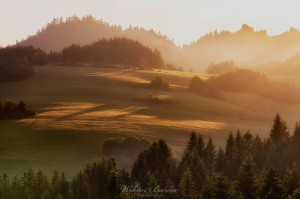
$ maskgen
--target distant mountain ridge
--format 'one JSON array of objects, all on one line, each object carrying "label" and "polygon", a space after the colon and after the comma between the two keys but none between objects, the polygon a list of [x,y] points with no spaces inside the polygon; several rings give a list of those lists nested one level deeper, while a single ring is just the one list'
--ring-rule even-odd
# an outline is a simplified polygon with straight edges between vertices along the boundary
[{"label": "distant mountain ridge", "polygon": [[170,40],[167,37],[155,32],[152,30],[146,30],[142,28],[134,27],[130,27],[123,30],[121,26],[111,25],[101,20],[97,20],[91,16],[87,16],[80,18],[76,16],[65,18],[55,18],[43,28],[35,34],[20,42],[16,45],[29,46],[31,45],[37,48],[41,48],[47,52],[54,51],[60,51],[64,48],[73,44],[82,45],[92,44],[94,42],[102,39],[106,39],[118,37],[123,37],[135,40],[153,49],[157,48],[166,60],[174,60],[174,57],[179,54],[180,49]]},{"label": "distant mountain ridge", "polygon": [[283,61],[278,61],[265,64],[259,67],[258,70],[264,73],[274,75],[299,75],[300,73],[300,53],[297,54]]},{"label": "distant mountain ridge", "polygon": [[245,67],[256,67],[260,65],[272,62],[285,60],[295,55],[300,52],[300,31],[294,28],[292,28],[288,31],[276,36],[269,36],[266,30],[262,30],[256,31],[245,23],[241,29],[235,32],[223,31],[219,32],[217,31],[209,33],[190,44],[180,47],[175,45],[173,41],[166,36],[152,30],[148,30],[137,27],[130,27],[123,30],[121,26],[111,25],[101,20],[97,20],[91,16],[86,16],[82,18],[74,16],[66,19],[60,18],[55,19],[35,34],[16,44],[26,46],[30,45],[48,51],[59,51],[72,44],[87,45],[104,38],[107,39],[115,37],[123,37],[135,40],[153,49],[156,48],[160,51],[164,59],[175,66],[202,72],[206,71],[207,67],[210,63],[215,63],[233,60],[238,66]]}]

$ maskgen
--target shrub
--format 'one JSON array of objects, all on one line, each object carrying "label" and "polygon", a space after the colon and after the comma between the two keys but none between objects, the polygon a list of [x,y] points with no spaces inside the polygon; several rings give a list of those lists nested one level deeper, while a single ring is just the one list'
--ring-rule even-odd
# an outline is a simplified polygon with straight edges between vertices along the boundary
[{"label": "shrub", "polygon": [[151,81],[150,86],[153,88],[162,89],[166,90],[170,88],[169,83],[164,80],[161,76],[157,75],[154,80]]}]

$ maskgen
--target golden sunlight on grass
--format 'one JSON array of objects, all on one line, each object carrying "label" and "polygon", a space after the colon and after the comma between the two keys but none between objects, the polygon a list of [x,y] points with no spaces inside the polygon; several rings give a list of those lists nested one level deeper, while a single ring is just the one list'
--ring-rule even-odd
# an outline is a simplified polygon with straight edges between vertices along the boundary
[{"label": "golden sunlight on grass", "polygon": [[[222,122],[217,122],[198,120],[179,120],[163,119],[156,116],[140,114],[138,113],[140,110],[147,109],[147,107],[139,106],[132,106],[125,108],[112,108],[108,107],[104,104],[82,103],[60,103],[53,107],[49,108],[44,112],[38,114],[34,117],[20,120],[19,122],[25,124],[30,124],[41,130],[45,129],[50,130],[48,129],[83,130],[98,130],[110,132],[122,132],[130,134],[134,133],[141,134],[148,131],[157,125],[161,128],[170,128],[184,130],[202,129],[211,130],[220,130],[225,128],[226,124]],[[169,96],[161,96],[165,98]]]},{"label": "golden sunlight on grass", "polygon": [[103,77],[117,80],[134,83],[148,83],[150,82],[142,78],[136,76],[132,73],[133,69],[124,69],[126,70],[122,70],[119,72],[110,72],[108,73],[96,72],[88,74],[88,76]]}]

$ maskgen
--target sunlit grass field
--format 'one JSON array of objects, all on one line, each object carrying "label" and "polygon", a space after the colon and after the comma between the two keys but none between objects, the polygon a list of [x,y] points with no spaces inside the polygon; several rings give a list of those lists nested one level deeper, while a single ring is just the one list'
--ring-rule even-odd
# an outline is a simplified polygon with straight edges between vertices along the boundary
[{"label": "sunlit grass field", "polygon": [[[134,136],[146,138],[152,141],[162,138],[166,139],[171,145],[177,155],[181,154],[186,141],[192,130],[203,134],[206,138],[211,137],[215,140],[216,147],[223,145],[230,131],[235,131],[239,129],[243,132],[249,130],[253,133],[265,137],[269,132],[274,114],[278,111],[286,120],[288,125],[292,128],[295,122],[299,119],[300,106],[277,103],[253,94],[224,92],[225,101],[219,101],[202,97],[188,91],[189,82],[193,76],[197,75],[206,80],[209,75],[161,70],[147,71],[131,69],[79,67],[47,66],[34,66],[35,74],[31,77],[20,81],[0,84],[1,100],[12,99],[17,101],[24,100],[28,107],[39,112],[35,117],[12,121],[0,121],[0,172],[19,173],[30,167],[44,169],[51,173],[56,169],[62,170],[71,175],[76,172],[87,163],[101,158],[100,149],[101,144],[106,138]],[[156,96],[164,95],[179,102],[172,104],[157,104],[149,102],[137,101],[136,98],[146,97],[150,94]],[[156,75],[160,75],[170,83],[171,87],[169,91],[151,89],[148,84]]]}]

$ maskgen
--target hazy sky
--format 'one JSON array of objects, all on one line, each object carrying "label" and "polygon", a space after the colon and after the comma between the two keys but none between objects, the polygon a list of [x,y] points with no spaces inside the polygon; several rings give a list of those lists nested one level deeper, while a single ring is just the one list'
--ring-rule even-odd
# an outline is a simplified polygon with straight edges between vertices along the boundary
[{"label": "hazy sky", "polygon": [[289,29],[292,26],[300,29],[300,0],[187,0],[87,0],[0,0],[0,22],[1,26],[0,37],[0,45],[12,44],[16,41],[33,34],[40,28],[44,26],[55,17],[75,15],[81,16],[90,14],[98,18],[113,24],[117,24],[126,27],[130,25],[143,27],[149,29],[153,29],[167,35],[178,44],[188,43],[198,38],[208,32],[216,30],[226,30],[235,31],[239,29],[243,23],[247,23],[256,29],[267,29],[270,35],[278,34]]}]

